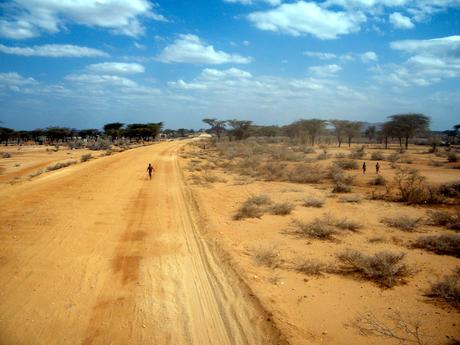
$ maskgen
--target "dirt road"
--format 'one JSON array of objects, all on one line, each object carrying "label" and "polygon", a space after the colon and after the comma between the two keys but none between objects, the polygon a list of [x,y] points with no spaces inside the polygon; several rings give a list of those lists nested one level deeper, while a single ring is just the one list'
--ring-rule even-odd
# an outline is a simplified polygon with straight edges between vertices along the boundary
[{"label": "dirt road", "polygon": [[[176,155],[181,143],[170,142],[128,151],[51,173],[36,180],[4,188],[0,193],[0,345],[55,344],[175,344],[277,344],[276,333],[257,304],[253,303],[237,278],[225,270],[215,259],[199,231],[197,215],[180,171]],[[150,182],[146,177],[145,169],[148,162],[153,162],[157,170]]]}]

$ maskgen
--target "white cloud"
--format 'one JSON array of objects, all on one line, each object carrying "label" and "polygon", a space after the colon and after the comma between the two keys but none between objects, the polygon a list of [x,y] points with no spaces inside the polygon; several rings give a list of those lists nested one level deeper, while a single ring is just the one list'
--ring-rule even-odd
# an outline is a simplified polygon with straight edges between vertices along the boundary
[{"label": "white cloud", "polygon": [[109,62],[94,64],[87,66],[88,70],[96,73],[105,74],[131,74],[144,73],[145,69],[143,65],[136,63],[131,63]]},{"label": "white cloud", "polygon": [[104,75],[82,74],[70,74],[64,78],[69,81],[81,84],[100,85],[112,86],[135,87],[137,86],[137,83],[127,78],[113,75]]},{"label": "white cloud", "polygon": [[327,65],[313,66],[309,67],[309,71],[319,76],[326,77],[334,76],[337,73],[342,70],[342,67],[336,64],[331,64]]},{"label": "white cloud", "polygon": [[272,6],[276,6],[280,4],[281,4],[282,1],[280,0],[224,0],[224,2],[231,3],[239,3],[245,5],[252,5],[257,2],[263,2],[268,4]]},{"label": "white cloud", "polygon": [[109,55],[101,50],[85,47],[78,46],[67,44],[66,45],[52,44],[38,46],[26,47],[16,47],[6,46],[0,43],[0,52],[8,54],[24,56],[54,57],[108,57]]},{"label": "white cloud", "polygon": [[332,53],[320,52],[309,51],[305,51],[303,54],[310,57],[314,57],[319,59],[322,60],[326,60],[333,59],[337,58],[337,55]]},{"label": "white cloud", "polygon": [[376,53],[372,51],[368,51],[360,55],[361,60],[363,63],[376,62],[378,61],[378,57]]},{"label": "white cloud", "polygon": [[402,51],[411,55],[404,63],[399,65],[395,64],[384,66],[379,70],[375,70],[377,79],[383,82],[389,82],[401,87],[416,86],[423,86],[438,83],[447,78],[460,78],[460,36],[450,36],[441,38],[424,40],[409,40],[395,41],[390,44],[391,48]]},{"label": "white cloud", "polygon": [[33,85],[37,84],[37,81],[33,78],[25,78],[15,72],[9,72],[5,73],[0,73],[0,84],[7,85]]},{"label": "white cloud", "polygon": [[145,31],[141,21],[142,17],[160,21],[167,21],[164,17],[156,12],[154,6],[147,0],[132,0],[128,1],[118,0],[89,0],[67,1],[45,0],[16,0],[7,2],[7,6],[2,9],[6,12],[0,22],[0,36],[15,39],[24,39],[39,36],[42,32],[55,33],[66,27],[70,23],[83,25],[91,27],[98,27],[111,30],[117,33],[132,36],[139,36]]},{"label": "white cloud", "polygon": [[201,76],[202,77],[206,79],[211,79],[232,78],[250,78],[252,77],[251,73],[248,72],[240,69],[235,68],[231,68],[226,70],[219,70],[206,68],[202,71]]},{"label": "white cloud", "polygon": [[341,35],[346,35],[359,30],[362,23],[366,21],[366,17],[361,12],[336,12],[325,9],[313,2],[308,2],[300,1],[295,3],[286,3],[272,10],[251,13],[248,18],[257,27],[262,30],[278,32],[296,36],[310,34],[320,39],[334,39]]},{"label": "white cloud", "polygon": [[393,12],[389,17],[390,22],[395,28],[402,29],[410,29],[414,28],[414,25],[409,17],[407,17],[398,12]]},{"label": "white cloud", "polygon": [[188,90],[203,90],[207,89],[207,85],[198,83],[188,83],[184,81],[181,79],[177,80],[179,81],[168,82],[168,85],[171,87],[179,89]]},{"label": "white cloud", "polygon": [[179,63],[202,64],[218,64],[233,63],[246,64],[251,62],[251,57],[245,57],[235,54],[231,54],[221,51],[216,51],[212,45],[206,45],[198,36],[190,34],[185,35],[181,35],[170,45],[166,46],[157,58],[160,61],[168,63]]}]

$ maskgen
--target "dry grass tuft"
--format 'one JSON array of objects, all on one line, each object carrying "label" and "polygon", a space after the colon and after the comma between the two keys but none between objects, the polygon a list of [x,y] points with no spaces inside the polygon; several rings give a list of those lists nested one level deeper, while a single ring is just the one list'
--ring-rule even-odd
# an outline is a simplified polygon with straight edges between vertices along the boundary
[{"label": "dry grass tuft", "polygon": [[258,264],[273,268],[277,267],[279,263],[279,252],[276,248],[276,247],[268,245],[262,245],[253,249],[253,256],[255,260]]},{"label": "dry grass tuft", "polygon": [[373,179],[369,181],[369,184],[375,186],[382,186],[386,185],[386,181],[384,177],[380,175],[377,176],[373,178]]},{"label": "dry grass tuft", "polygon": [[324,171],[321,167],[317,165],[308,164],[296,165],[292,170],[288,172],[287,177],[289,182],[300,183],[320,183],[325,177]]},{"label": "dry grass tuft", "polygon": [[237,211],[233,218],[236,220],[241,220],[247,218],[259,218],[263,215],[265,211],[261,206],[269,205],[272,203],[271,199],[266,195],[260,195],[254,196],[249,197]]},{"label": "dry grass tuft", "polygon": [[417,227],[421,220],[421,218],[414,218],[406,216],[396,216],[398,217],[389,218],[385,218],[381,220],[381,222],[391,227],[397,228],[404,231],[408,232],[412,232],[416,231]]},{"label": "dry grass tuft", "polygon": [[325,204],[325,200],[321,198],[310,197],[303,200],[303,206],[308,207],[312,207],[321,208]]},{"label": "dry grass tuft", "polygon": [[319,276],[325,273],[331,272],[331,266],[320,261],[312,259],[300,258],[298,258],[294,264],[294,269],[297,271],[310,276]]},{"label": "dry grass tuft", "polygon": [[427,296],[446,302],[456,308],[460,308],[460,266],[452,275],[446,276],[440,280],[436,282],[431,284],[431,288]]},{"label": "dry grass tuft", "polygon": [[312,221],[313,222],[305,223],[297,220],[293,222],[293,225],[296,233],[309,238],[313,238],[323,240],[333,240],[335,235],[337,231],[326,219],[317,218]]},{"label": "dry grass tuft", "polygon": [[282,202],[280,203],[276,203],[272,205],[269,209],[270,213],[274,215],[289,215],[294,209],[295,207],[296,206],[291,203],[286,202]]},{"label": "dry grass tuft", "polygon": [[343,159],[339,160],[335,160],[333,164],[337,167],[344,170],[349,170],[358,169],[359,166],[357,161],[353,159]]},{"label": "dry grass tuft", "polygon": [[354,194],[352,195],[344,195],[339,198],[339,202],[346,203],[359,203],[362,201],[362,197],[360,195]]},{"label": "dry grass tuft", "polygon": [[443,211],[429,211],[428,214],[430,218],[430,224],[433,225],[440,226],[444,226],[450,229],[456,230],[460,230],[460,210],[456,210],[458,211],[454,214]]},{"label": "dry grass tuft", "polygon": [[434,252],[435,253],[441,255],[448,255],[456,257],[460,257],[460,234],[443,234],[441,235],[425,236],[419,237],[413,245],[415,248],[419,248]]},{"label": "dry grass tuft", "polygon": [[337,257],[342,265],[340,269],[343,274],[355,273],[366,279],[376,282],[379,285],[383,287],[390,288],[402,282],[404,278],[410,274],[410,270],[403,261],[405,253],[379,252],[371,256],[367,255],[355,250],[349,249],[337,255]]}]

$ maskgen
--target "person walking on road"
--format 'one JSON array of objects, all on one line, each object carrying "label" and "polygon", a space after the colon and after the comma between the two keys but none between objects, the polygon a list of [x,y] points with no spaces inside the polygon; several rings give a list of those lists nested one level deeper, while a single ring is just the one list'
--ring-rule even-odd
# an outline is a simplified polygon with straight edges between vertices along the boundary
[{"label": "person walking on road", "polygon": [[366,164],[367,163],[363,162],[362,169],[364,175],[366,172],[366,167],[367,169],[366,165]]},{"label": "person walking on road", "polygon": [[153,173],[154,169],[151,163],[150,162],[147,168],[147,171],[149,175],[149,179],[151,180],[152,176],[152,171]]},{"label": "person walking on road", "polygon": [[375,167],[376,169],[376,174],[379,174],[380,169],[380,165],[379,162],[377,162]]}]

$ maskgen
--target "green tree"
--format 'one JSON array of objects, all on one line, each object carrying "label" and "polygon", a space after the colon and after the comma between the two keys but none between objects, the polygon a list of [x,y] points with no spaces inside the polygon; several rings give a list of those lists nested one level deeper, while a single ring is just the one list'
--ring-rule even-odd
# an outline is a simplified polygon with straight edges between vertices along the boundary
[{"label": "green tree", "polygon": [[121,136],[122,128],[123,128],[125,124],[123,123],[117,122],[113,122],[115,123],[109,123],[104,125],[103,128],[105,135],[109,136],[111,139],[112,140],[113,140]]},{"label": "green tree", "polygon": [[328,121],[330,122],[329,123],[333,125],[334,129],[334,134],[336,135],[338,143],[338,147],[341,147],[341,145],[345,136],[345,130],[348,125],[351,122],[347,120],[332,119]]},{"label": "green tree", "polygon": [[212,128],[210,128],[210,131],[216,135],[218,139],[218,141],[220,141],[222,134],[225,133],[226,129],[226,121],[218,120],[214,118],[206,118],[201,120]]},{"label": "green tree", "polygon": [[403,138],[405,139],[405,148],[408,148],[409,139],[410,139],[417,135],[425,134],[429,130],[430,118],[425,115],[417,113],[411,113],[407,114],[400,114],[389,116],[390,120],[393,124],[392,126],[399,136],[400,139]]},{"label": "green tree", "polygon": [[78,135],[83,138],[95,138],[101,134],[101,132],[97,129],[85,129],[78,131]]},{"label": "green tree", "polygon": [[252,121],[248,121],[232,119],[227,121],[228,125],[231,127],[230,132],[231,135],[235,137],[236,140],[241,140],[246,138],[249,137],[250,132],[250,128],[252,124]]},{"label": "green tree", "polygon": [[375,125],[370,125],[372,126],[368,126],[365,131],[365,136],[368,138],[369,142],[376,138],[377,129]]},{"label": "green tree", "polygon": [[356,121],[348,121],[344,128],[344,134],[347,138],[348,143],[349,147],[351,147],[351,143],[353,138],[357,137],[360,135],[364,124],[362,122]]},{"label": "green tree", "polygon": [[5,146],[8,146],[8,143],[9,139],[13,137],[15,132],[13,129],[8,128],[4,127],[0,127],[0,142],[5,142]]}]

